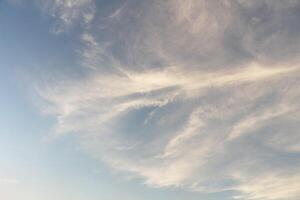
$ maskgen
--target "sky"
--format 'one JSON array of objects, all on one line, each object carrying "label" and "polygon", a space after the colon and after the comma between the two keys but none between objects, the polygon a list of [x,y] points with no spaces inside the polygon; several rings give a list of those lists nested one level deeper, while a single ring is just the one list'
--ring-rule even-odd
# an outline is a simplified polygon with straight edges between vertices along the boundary
[{"label": "sky", "polygon": [[300,0],[292,0],[122,0],[0,0],[0,199],[11,200],[29,199],[34,200],[153,200],[296,200],[300,199],[300,49]]}]

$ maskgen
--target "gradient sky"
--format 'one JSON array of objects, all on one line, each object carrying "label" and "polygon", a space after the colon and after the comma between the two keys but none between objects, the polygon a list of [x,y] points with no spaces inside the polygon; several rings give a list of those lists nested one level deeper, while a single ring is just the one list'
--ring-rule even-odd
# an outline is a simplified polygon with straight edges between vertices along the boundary
[{"label": "gradient sky", "polygon": [[300,26],[300,0],[100,0],[0,0],[0,200],[29,200],[166,200],[300,200],[300,195]]}]

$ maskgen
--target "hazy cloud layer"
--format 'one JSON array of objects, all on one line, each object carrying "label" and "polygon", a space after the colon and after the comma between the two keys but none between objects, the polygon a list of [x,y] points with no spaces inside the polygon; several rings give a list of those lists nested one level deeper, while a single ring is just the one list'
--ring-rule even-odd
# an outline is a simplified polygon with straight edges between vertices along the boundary
[{"label": "hazy cloud layer", "polygon": [[47,104],[43,110],[57,117],[56,134],[74,132],[82,134],[82,143],[92,155],[104,161],[114,169],[129,172],[134,176],[143,178],[146,184],[155,187],[176,187],[203,192],[235,191],[234,199],[283,200],[300,198],[300,140],[299,127],[300,91],[299,40],[300,1],[294,0],[256,0],[252,1],[236,0],[209,0],[130,1],[113,1],[109,4],[100,1],[80,0],[76,1],[48,1],[51,5],[50,11],[65,24],[88,22],[82,29],[81,40],[83,46],[80,54],[82,67],[86,69],[86,76],[81,79],[57,80],[37,90]]},{"label": "hazy cloud layer", "polygon": [[12,179],[4,178],[0,178],[0,184],[18,184],[21,182],[17,179]]}]

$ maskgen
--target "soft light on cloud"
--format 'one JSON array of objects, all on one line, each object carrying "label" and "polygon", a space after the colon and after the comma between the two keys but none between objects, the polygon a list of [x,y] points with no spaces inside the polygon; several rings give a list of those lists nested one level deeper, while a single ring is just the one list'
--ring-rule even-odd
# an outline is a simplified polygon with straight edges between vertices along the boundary
[{"label": "soft light on cloud", "polygon": [[[298,1],[237,1],[233,0],[215,1],[140,1],[130,1],[112,4],[109,11],[94,6],[99,15],[91,15],[94,25],[84,29],[79,39],[83,44],[80,54],[82,68],[87,73],[80,79],[57,80],[38,88],[38,93],[45,101],[43,111],[57,117],[56,134],[75,132],[83,136],[80,142],[95,158],[103,161],[114,170],[127,172],[138,178],[143,178],[145,184],[155,187],[177,187],[204,193],[226,191],[233,191],[238,194],[232,197],[236,199],[275,200],[296,199],[300,198],[299,169],[300,163],[299,146],[300,142],[299,129],[300,89],[299,45],[300,38],[295,23],[300,16],[297,12],[300,6]],[[67,24],[78,18],[84,18],[93,2],[89,0],[82,1],[55,1],[57,17]]]},{"label": "soft light on cloud", "polygon": [[7,184],[18,184],[21,182],[17,179],[4,178],[0,178],[0,183]]}]

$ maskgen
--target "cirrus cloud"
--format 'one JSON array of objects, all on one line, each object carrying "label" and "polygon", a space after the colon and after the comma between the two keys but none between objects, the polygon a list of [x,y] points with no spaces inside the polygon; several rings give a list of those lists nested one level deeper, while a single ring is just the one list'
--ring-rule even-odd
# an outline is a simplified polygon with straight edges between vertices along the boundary
[{"label": "cirrus cloud", "polygon": [[[256,1],[228,0],[198,1],[194,0],[180,1],[133,1],[115,2],[107,8],[95,7],[100,14],[93,17],[94,26],[84,29],[80,39],[83,44],[80,56],[82,68],[86,69],[86,76],[81,79],[56,80],[37,90],[46,103],[42,110],[57,117],[56,133],[78,132],[82,137],[82,145],[95,157],[104,161],[113,169],[127,172],[142,178],[147,185],[157,187],[176,187],[203,192],[233,191],[239,193],[232,198],[241,199],[273,200],[298,199],[300,195],[299,175],[300,157],[299,147],[300,143],[299,126],[300,71],[298,54],[300,47],[299,27],[296,22],[300,19],[300,3],[294,0],[280,1]],[[66,23],[73,18],[70,10],[76,7],[75,12],[81,13],[81,8],[87,1],[75,1],[70,5],[65,1],[60,6],[59,17]]]}]

